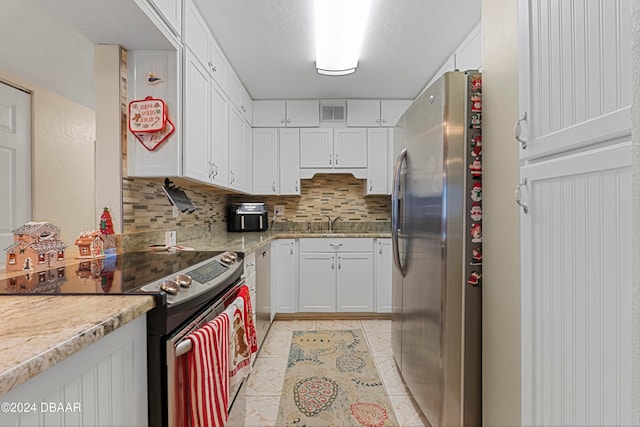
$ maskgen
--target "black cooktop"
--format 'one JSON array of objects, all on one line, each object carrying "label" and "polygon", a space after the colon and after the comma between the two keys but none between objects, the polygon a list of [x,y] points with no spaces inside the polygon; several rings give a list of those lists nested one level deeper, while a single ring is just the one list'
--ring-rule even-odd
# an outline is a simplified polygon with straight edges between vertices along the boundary
[{"label": "black cooktop", "polygon": [[0,280],[0,294],[21,295],[82,294],[113,295],[133,293],[137,293],[137,288],[157,280],[162,279],[222,253],[213,251],[181,251],[177,252],[133,252],[116,255],[109,255],[103,258],[91,259],[63,267],[26,273]]}]

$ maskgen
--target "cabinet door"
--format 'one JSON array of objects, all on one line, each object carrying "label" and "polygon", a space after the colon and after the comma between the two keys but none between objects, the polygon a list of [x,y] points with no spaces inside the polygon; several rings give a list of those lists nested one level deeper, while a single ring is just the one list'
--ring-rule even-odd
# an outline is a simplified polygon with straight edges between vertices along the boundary
[{"label": "cabinet door", "polygon": [[319,126],[319,100],[290,100],[286,102],[286,126],[291,127],[315,127]]},{"label": "cabinet door", "polygon": [[381,125],[380,117],[380,100],[347,100],[347,126],[362,127],[376,127]]},{"label": "cabinet door", "polygon": [[210,156],[211,182],[217,186],[228,187],[229,173],[229,115],[228,98],[219,85],[212,81],[211,100],[211,135]]},{"label": "cabinet door", "polygon": [[333,154],[333,129],[324,128],[312,129],[300,129],[300,168],[332,168],[334,163]]},{"label": "cabinet door", "polygon": [[229,184],[230,188],[241,191],[244,191],[246,171],[246,156],[244,138],[244,122],[241,113],[234,106],[230,106],[229,123]]},{"label": "cabinet door", "polygon": [[253,155],[253,182],[252,193],[258,195],[274,195],[278,194],[278,129],[266,128],[253,128],[253,135],[252,151]]},{"label": "cabinet door", "polygon": [[300,270],[299,277],[299,310],[303,312],[336,312],[336,257],[335,253],[301,253],[299,266]]},{"label": "cabinet door", "polygon": [[299,160],[300,144],[299,129],[288,128],[290,129],[278,129],[279,137],[279,185],[280,195],[300,195],[300,173]]},{"label": "cabinet door", "polygon": [[220,48],[211,35],[209,42],[209,60],[208,64],[210,73],[212,77],[222,88],[226,88],[227,84],[227,62]]},{"label": "cabinet door", "polygon": [[274,257],[272,257],[272,263],[274,271],[274,282],[276,297],[276,311],[279,313],[293,313],[297,312],[297,259],[297,247],[295,243],[295,239],[278,239],[274,241]]},{"label": "cabinet door", "polygon": [[180,37],[182,26],[182,6],[180,1],[170,0],[151,0],[156,9],[157,9],[168,24],[171,29]]},{"label": "cabinet door", "polygon": [[202,66],[191,52],[186,51],[185,78],[184,113],[184,173],[186,177],[209,183],[211,171],[209,159],[210,113],[209,99],[210,95],[210,81],[206,69]]},{"label": "cabinet door", "polygon": [[388,145],[388,135],[390,130],[385,128],[371,128],[367,130],[367,177],[366,190],[365,194],[370,195],[378,194],[383,195],[389,194],[387,188],[389,172],[388,171],[388,154],[389,150]]},{"label": "cabinet door", "polygon": [[381,126],[386,127],[393,127],[397,124],[398,120],[404,113],[414,100],[381,100],[380,106],[381,116]]},{"label": "cabinet door", "polygon": [[192,0],[185,1],[185,17],[184,42],[186,45],[194,54],[203,65],[208,66],[209,58],[209,39],[211,36],[208,28]]},{"label": "cabinet door", "polygon": [[242,90],[241,104],[240,109],[245,119],[249,125],[252,125],[253,107],[253,102],[248,92],[243,85]]},{"label": "cabinet door", "polygon": [[363,128],[336,128],[334,131],[334,168],[362,168],[367,166],[367,131]]},{"label": "cabinet door", "polygon": [[375,266],[374,270],[375,274],[376,312],[381,313],[390,313],[392,305],[392,248],[391,239],[386,238],[382,238],[376,240]]},{"label": "cabinet door", "polygon": [[252,149],[252,144],[253,136],[252,127],[245,122],[243,122],[243,130],[244,138],[243,136],[244,154],[244,178],[242,187],[245,192],[251,192],[253,172]]},{"label": "cabinet door", "polygon": [[232,104],[240,111],[242,104],[242,92],[243,88],[240,81],[231,67],[229,67],[227,75],[227,93]]},{"label": "cabinet door", "polygon": [[529,159],[581,147],[609,139],[612,134],[619,136],[630,132],[632,81],[631,43],[632,37],[630,14],[632,1],[626,0],[603,2],[581,1],[574,4],[570,2],[546,2],[527,0],[519,0],[519,65],[519,110],[521,139],[526,141],[526,148],[520,148],[520,159]]},{"label": "cabinet door", "polygon": [[285,101],[281,100],[259,100],[253,102],[253,127],[285,127]]},{"label": "cabinet door", "polygon": [[[522,372],[527,374],[522,378],[522,425],[587,425],[591,421],[599,425],[630,425],[633,404],[628,393],[632,368],[630,347],[632,330],[632,234],[632,198],[631,136],[627,142],[530,164],[520,170],[528,179],[522,190],[522,202],[529,207],[526,214],[521,211],[522,307]],[[553,403],[560,401],[573,410],[566,412]]]},{"label": "cabinet door", "polygon": [[372,253],[339,253],[336,255],[337,259],[337,281],[336,290],[337,312],[374,312],[374,307],[373,303],[374,297],[373,260]]}]

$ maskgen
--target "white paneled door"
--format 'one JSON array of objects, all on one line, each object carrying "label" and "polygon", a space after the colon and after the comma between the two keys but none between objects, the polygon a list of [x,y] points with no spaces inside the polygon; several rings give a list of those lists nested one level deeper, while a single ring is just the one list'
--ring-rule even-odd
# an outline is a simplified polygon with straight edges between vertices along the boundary
[{"label": "white paneled door", "polygon": [[4,254],[4,250],[13,240],[12,230],[31,219],[31,119],[30,98],[29,94],[0,82],[0,183],[0,201],[0,253]]},{"label": "white paneled door", "polygon": [[631,351],[631,199],[631,32],[630,28],[631,0],[519,0],[519,103],[521,120],[515,125],[516,141],[520,146],[520,182],[516,195],[522,207],[521,221],[522,405],[522,425],[533,426],[579,425],[584,426],[631,425],[632,414],[639,404],[631,401],[632,356]]}]

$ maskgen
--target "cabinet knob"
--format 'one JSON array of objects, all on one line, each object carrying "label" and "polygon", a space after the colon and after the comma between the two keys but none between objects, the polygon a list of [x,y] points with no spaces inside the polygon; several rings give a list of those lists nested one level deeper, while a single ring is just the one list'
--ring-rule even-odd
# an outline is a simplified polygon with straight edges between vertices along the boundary
[{"label": "cabinet knob", "polygon": [[291,123],[291,119],[287,119],[287,123]]},{"label": "cabinet knob", "polygon": [[216,72],[217,70],[216,66],[215,65],[212,69],[213,72]]},{"label": "cabinet knob", "polygon": [[298,192],[299,190],[299,186],[298,181],[296,181],[295,186],[295,191]]},{"label": "cabinet knob", "polygon": [[369,191],[372,191],[373,187],[372,183],[370,180]]},{"label": "cabinet knob", "polygon": [[336,152],[335,157],[335,165],[338,165],[338,155]]},{"label": "cabinet knob", "polygon": [[282,120],[281,118],[281,123],[284,123],[285,122],[284,117]]},{"label": "cabinet knob", "polygon": [[380,123],[380,119],[376,119],[376,123]]},{"label": "cabinet knob", "polygon": [[386,119],[382,119],[382,123],[386,123]]},{"label": "cabinet knob", "polygon": [[332,156],[333,155],[329,154],[329,165],[332,165]]}]

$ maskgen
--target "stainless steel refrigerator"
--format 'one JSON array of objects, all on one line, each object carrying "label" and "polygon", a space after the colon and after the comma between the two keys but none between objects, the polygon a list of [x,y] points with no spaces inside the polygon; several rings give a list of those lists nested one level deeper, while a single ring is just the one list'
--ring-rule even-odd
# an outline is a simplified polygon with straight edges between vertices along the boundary
[{"label": "stainless steel refrigerator", "polygon": [[394,358],[411,393],[432,426],[481,426],[481,275],[482,253],[482,133],[482,98],[480,73],[476,71],[446,73],[419,96],[401,118],[394,130],[394,152],[397,156],[395,165],[392,199],[392,235],[394,266],[392,292],[392,342]]}]

